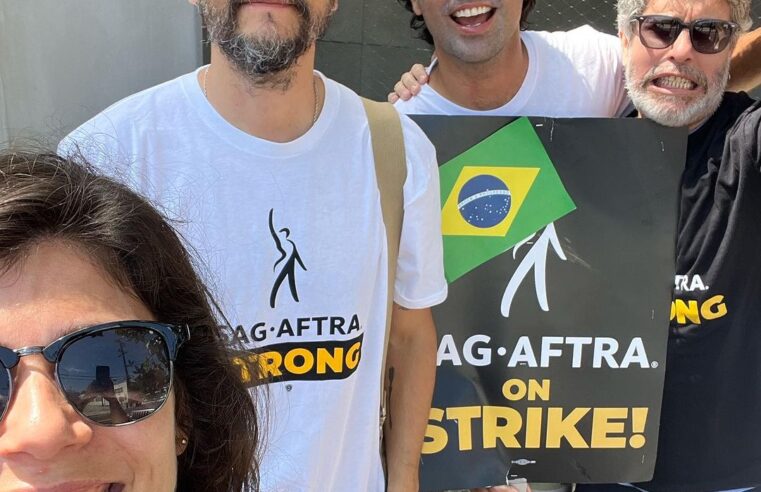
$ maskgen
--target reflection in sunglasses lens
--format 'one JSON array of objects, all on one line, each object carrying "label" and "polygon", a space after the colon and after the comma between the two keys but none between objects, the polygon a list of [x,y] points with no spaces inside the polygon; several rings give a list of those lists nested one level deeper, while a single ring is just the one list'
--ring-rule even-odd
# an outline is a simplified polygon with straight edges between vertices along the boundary
[{"label": "reflection in sunglasses lens", "polygon": [[147,328],[118,328],[91,334],[76,340],[65,348],[58,365],[58,377],[68,400],[83,415],[99,424],[114,425],[135,421],[150,415],[160,407],[166,399],[170,388],[170,364],[166,344],[159,333]]},{"label": "reflection in sunglasses lens", "polygon": [[649,47],[658,48],[664,48],[672,44],[676,39],[681,31],[681,26],[673,20],[660,19],[647,19],[643,24],[641,28],[647,39]]},{"label": "reflection in sunglasses lens", "polygon": [[693,42],[697,51],[704,53],[716,53],[725,49],[729,41],[730,36],[722,26],[718,22],[712,21],[706,21],[701,23],[696,23],[692,30]]},{"label": "reflection in sunglasses lens", "polygon": [[696,51],[705,54],[714,54],[723,51],[729,44],[733,31],[731,25],[724,21],[708,19],[704,20],[699,20],[690,25],[683,24],[680,20],[675,18],[654,16],[640,18],[640,36],[644,45],[649,48],[658,49],[667,48],[675,43],[684,28],[689,27],[692,45]]},{"label": "reflection in sunglasses lens", "polygon": [[11,390],[11,378],[9,370],[4,368],[5,367],[0,367],[0,416],[3,416],[8,406],[10,398]]}]

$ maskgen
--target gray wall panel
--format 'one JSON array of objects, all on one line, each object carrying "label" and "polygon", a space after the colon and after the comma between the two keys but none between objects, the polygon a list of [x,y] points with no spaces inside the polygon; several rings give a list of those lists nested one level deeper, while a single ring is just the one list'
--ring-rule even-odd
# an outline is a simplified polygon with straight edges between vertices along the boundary
[{"label": "gray wall panel", "polygon": [[[410,15],[396,0],[338,0],[339,7],[331,23],[324,39],[318,43],[317,68],[332,77],[348,85],[354,90],[367,97],[378,100],[385,100],[387,94],[398,79],[401,73],[407,70],[413,62],[427,63],[430,59],[430,47],[424,42],[415,38],[414,33],[408,26]],[[340,53],[351,53],[352,56],[343,57]]]},{"label": "gray wall panel", "polygon": [[195,9],[184,0],[3,0],[0,4],[0,140],[4,141],[18,137],[46,137],[56,139],[120,98],[193,69],[201,62],[200,32]]},{"label": "gray wall panel", "polygon": [[[184,0],[0,0],[0,142],[19,136],[51,135],[56,138],[120,98],[193,69],[201,63],[202,51],[197,12]],[[431,47],[418,39],[409,27],[410,14],[395,0],[339,0],[339,8],[323,41],[319,42],[317,65],[320,70],[370,98],[383,99],[401,74],[414,62],[428,63]],[[540,0],[530,20],[534,29],[560,29],[588,23],[612,32],[614,0],[590,0],[583,2]],[[761,13],[761,1],[753,0],[754,16],[758,20]]]}]

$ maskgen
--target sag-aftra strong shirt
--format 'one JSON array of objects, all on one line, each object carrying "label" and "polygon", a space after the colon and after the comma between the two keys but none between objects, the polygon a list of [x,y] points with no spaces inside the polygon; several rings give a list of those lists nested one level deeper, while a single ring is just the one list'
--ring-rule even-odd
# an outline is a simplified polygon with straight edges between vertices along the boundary
[{"label": "sag-aftra strong shirt", "polygon": [[726,490],[761,484],[761,105],[743,94],[728,93],[715,115],[689,137],[687,162],[682,179],[678,225],[675,285],[657,463],[654,480],[641,486],[648,491],[691,492]]}]

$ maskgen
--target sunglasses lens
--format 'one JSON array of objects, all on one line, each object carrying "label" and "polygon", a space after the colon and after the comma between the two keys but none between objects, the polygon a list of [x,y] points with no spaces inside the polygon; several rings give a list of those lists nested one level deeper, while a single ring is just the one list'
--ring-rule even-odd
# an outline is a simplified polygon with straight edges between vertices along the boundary
[{"label": "sunglasses lens", "polygon": [[665,48],[673,44],[680,34],[682,27],[678,20],[672,18],[655,16],[645,18],[641,21],[640,30],[640,37],[643,44],[648,48],[659,49]]},{"label": "sunglasses lens", "polygon": [[710,19],[698,20],[688,25],[676,18],[665,16],[644,16],[636,19],[639,23],[639,33],[642,44],[648,48],[655,49],[662,49],[671,46],[677,39],[685,26],[690,28],[690,36],[693,48],[697,51],[704,54],[713,54],[718,53],[726,49],[730,42],[735,28],[731,23],[725,21]]},{"label": "sunglasses lens", "polygon": [[4,367],[0,366],[0,418],[4,415],[6,411],[10,401],[11,389],[11,376],[9,370]]},{"label": "sunglasses lens", "polygon": [[[58,378],[67,398],[82,415],[99,424],[114,425],[136,421],[148,416],[160,408],[167,398],[170,388],[170,361],[166,344],[162,336],[156,331],[143,327],[122,327],[94,333],[78,339],[66,347],[58,362]],[[3,384],[0,380],[0,392]]]},{"label": "sunglasses lens", "polygon": [[730,25],[725,22],[714,20],[697,21],[693,26],[691,34],[694,47],[698,52],[706,54],[712,54],[720,52],[724,50],[731,40],[732,32]]}]

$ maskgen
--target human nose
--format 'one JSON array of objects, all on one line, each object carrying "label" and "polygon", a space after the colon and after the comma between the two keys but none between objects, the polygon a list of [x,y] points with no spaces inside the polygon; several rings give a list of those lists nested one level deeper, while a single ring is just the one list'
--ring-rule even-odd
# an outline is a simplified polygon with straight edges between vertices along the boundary
[{"label": "human nose", "polygon": [[65,450],[75,450],[87,444],[92,436],[92,429],[63,397],[51,372],[49,364],[39,355],[22,358],[16,369],[15,387],[10,404],[0,424],[0,459],[9,461],[33,458],[37,460],[50,460]]},{"label": "human nose", "polygon": [[669,58],[676,62],[683,63],[693,58],[693,48],[691,39],[689,29],[683,29],[673,44],[669,48]]}]

